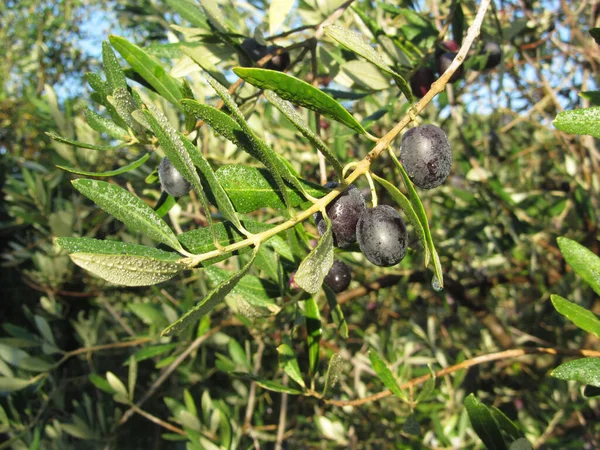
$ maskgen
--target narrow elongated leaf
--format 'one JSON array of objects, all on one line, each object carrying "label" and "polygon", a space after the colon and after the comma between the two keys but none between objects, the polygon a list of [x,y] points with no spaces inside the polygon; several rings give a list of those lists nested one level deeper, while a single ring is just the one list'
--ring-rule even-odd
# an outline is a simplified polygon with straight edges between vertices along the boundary
[{"label": "narrow elongated leaf", "polygon": [[595,254],[577,242],[560,236],[557,240],[558,245],[567,263],[574,269],[577,274],[583,278],[598,295],[600,295],[600,257]]},{"label": "narrow elongated leaf", "polygon": [[136,169],[144,164],[149,158],[151,154],[147,154],[136,160],[131,163],[121,167],[119,169],[102,172],[96,172],[84,171],[79,169],[71,168],[64,166],[57,165],[56,167],[71,173],[87,176],[104,177],[114,176],[122,174]]},{"label": "narrow elongated leaf", "polygon": [[212,219],[208,204],[208,200],[188,149],[195,146],[191,143],[187,146],[183,142],[185,138],[174,130],[169,123],[167,118],[155,106],[149,105],[150,110],[143,110],[144,115],[167,157],[173,165],[192,186],[199,197],[206,213],[206,217],[209,223],[209,228],[212,228]]},{"label": "narrow elongated leaf", "polygon": [[181,245],[173,232],[166,223],[158,216],[154,210],[133,194],[113,184],[97,180],[85,179],[79,179],[71,181],[76,189],[110,214],[124,223],[133,230],[140,231],[159,242],[166,244],[178,251],[182,250]]},{"label": "narrow elongated leaf", "polygon": [[236,74],[247,82],[263,90],[271,90],[275,92],[281,97],[297,105],[302,106],[317,112],[333,120],[340,122],[357,132],[366,135],[366,131],[358,121],[340,104],[335,99],[309,84],[299,79],[281,72],[264,69],[238,67],[233,69]]},{"label": "narrow elongated leaf", "polygon": [[101,151],[109,151],[118,149],[123,147],[126,144],[124,143],[113,146],[102,146],[90,144],[70,139],[60,136],[52,132],[46,132],[45,134],[56,141],[67,144],[82,148]]},{"label": "narrow elongated leaf", "polygon": [[86,107],[84,111],[86,121],[91,128],[101,133],[105,133],[113,138],[124,141],[129,139],[129,133],[124,129],[111,120],[105,118]]},{"label": "narrow elongated leaf", "polygon": [[138,371],[137,366],[137,361],[133,355],[131,355],[129,361],[128,383],[129,401],[133,401],[134,397],[134,393],[136,384]]},{"label": "narrow elongated leaf", "polygon": [[418,218],[421,223],[432,260],[434,272],[434,280],[432,281],[432,285],[436,291],[443,289],[443,275],[438,253],[437,252],[434,245],[426,213],[421,201],[410,179],[403,166],[398,160],[394,152],[390,150],[389,153],[392,158],[402,177],[403,181],[408,193],[408,197]]},{"label": "narrow elongated leaf", "polygon": [[[132,355],[136,361],[143,361],[154,357],[159,356],[172,350],[177,347],[178,343],[173,343],[169,344],[162,344],[146,347],[138,351]],[[124,364],[129,365],[129,360]]]},{"label": "narrow elongated leaf", "polygon": [[294,278],[297,285],[308,293],[315,294],[320,291],[324,279],[333,265],[333,237],[331,229],[331,222],[328,218],[324,216],[327,226],[326,230],[321,237],[317,245],[306,257],[299,266]]},{"label": "narrow elongated leaf", "polygon": [[164,69],[161,63],[149,55],[139,47],[118,36],[112,35],[109,38],[111,44],[132,67],[140,75],[160,94],[171,103],[180,109],[179,101],[183,96],[179,83]]},{"label": "narrow elongated leaf", "polygon": [[569,134],[590,135],[596,138],[600,138],[600,107],[591,107],[589,108],[583,108],[574,110],[560,112],[552,123],[558,129]]},{"label": "narrow elongated leaf", "polygon": [[23,389],[31,384],[32,382],[31,380],[9,377],[0,377],[0,393],[8,393],[17,391]]},{"label": "narrow elongated leaf", "polygon": [[294,4],[294,0],[274,0],[270,2],[268,14],[269,20],[269,34],[274,35],[282,25]]},{"label": "narrow elongated leaf", "polygon": [[213,62],[212,59],[218,56],[213,53],[214,50],[209,47],[196,47],[180,46],[181,52],[190,58],[200,67],[218,81],[225,86],[230,85],[226,78]]},{"label": "narrow elongated leaf", "polygon": [[113,283],[128,286],[140,286],[151,285],[166,281],[188,267],[180,262],[181,256],[175,253],[135,244],[130,244],[114,241],[106,241],[89,238],[69,238],[65,237],[56,239],[57,244],[68,252],[74,263],[102,278]]},{"label": "narrow elongated leaf", "polygon": [[417,397],[416,402],[426,401],[430,397],[433,392],[435,388],[436,379],[435,372],[429,367],[430,372],[431,376],[425,383],[421,389]]},{"label": "narrow elongated leaf", "polygon": [[162,335],[171,335],[179,332],[199,320],[208,313],[230,293],[235,286],[247,273],[254,262],[259,246],[256,246],[252,257],[240,271],[227,280],[221,283],[214,289],[202,300],[195,306],[176,321],[163,330]]},{"label": "narrow elongated leaf", "polygon": [[374,174],[370,175],[380,184],[384,187],[400,207],[413,226],[418,236],[424,250],[424,263],[426,268],[429,264],[430,256],[431,256],[425,233],[423,226],[412,205],[405,195],[401,192],[392,184],[386,180]]},{"label": "narrow elongated leaf", "polygon": [[348,325],[343,312],[340,305],[338,304],[336,295],[331,288],[324,283],[323,287],[325,291],[327,300],[330,310],[332,318],[337,327],[341,337],[347,340],[348,334]]},{"label": "narrow elongated leaf", "polygon": [[229,30],[226,24],[222,14],[219,8],[218,3],[212,0],[199,0],[200,3],[205,13],[210,24],[220,33],[225,34],[229,33]]},{"label": "narrow elongated leaf", "polygon": [[488,450],[506,450],[507,448],[498,425],[493,418],[491,413],[487,406],[482,403],[471,393],[465,400],[464,404],[467,410],[473,428]]},{"label": "narrow elongated leaf", "polygon": [[305,300],[305,307],[304,311],[306,323],[309,364],[310,371],[313,377],[315,376],[318,370],[320,343],[322,332],[322,325],[320,311],[317,303],[314,297],[310,297]]},{"label": "narrow elongated leaf", "polygon": [[127,89],[127,83],[125,75],[122,68],[119,63],[110,44],[106,41],[102,41],[102,59],[107,82],[111,92],[117,89]]},{"label": "narrow elongated leaf", "polygon": [[404,93],[408,100],[412,102],[414,100],[409,86],[402,76],[389,67],[381,55],[367,42],[360,35],[353,31],[337,25],[329,25],[323,28],[326,34],[343,46],[358,54],[393,77],[400,90]]},{"label": "narrow elongated leaf", "polygon": [[122,395],[126,397],[128,396],[127,389],[121,380],[115,375],[111,372],[107,372],[106,374],[106,378],[112,389],[117,393]]},{"label": "narrow elongated leaf", "polygon": [[107,97],[107,101],[123,121],[138,134],[144,136],[146,131],[145,127],[136,120],[134,119],[132,115],[134,111],[141,107],[127,89],[116,89],[111,95]]},{"label": "narrow elongated leaf", "polygon": [[557,295],[551,295],[551,300],[556,310],[567,318],[580,328],[595,335],[600,338],[600,319],[593,313],[585,308],[584,308]]},{"label": "narrow elongated leaf", "polygon": [[303,393],[300,390],[288,387],[274,381],[268,380],[255,376],[251,374],[243,373],[239,373],[237,372],[232,374],[241,378],[249,379],[254,381],[261,387],[270,391],[281,393],[285,393],[293,395],[299,395]]},{"label": "narrow elongated leaf", "polygon": [[281,344],[277,349],[279,356],[279,364],[280,368],[286,372],[294,381],[304,388],[306,388],[306,385],[302,377],[296,356],[295,352],[292,349],[288,344]]},{"label": "narrow elongated leaf", "polygon": [[230,199],[216,177],[215,173],[198,148],[184,136],[180,132],[178,135],[182,142],[193,163],[200,171],[206,183],[210,189],[210,192],[215,200],[217,208],[222,215],[239,229],[243,230],[243,227],[237,215],[233,205]]},{"label": "narrow elongated leaf", "polygon": [[274,91],[266,90],[264,93],[266,98],[301,132],[304,137],[308,139],[315,148],[323,154],[329,164],[333,166],[339,179],[342,179],[342,165],[321,139],[314,133],[290,103],[279,97]]},{"label": "narrow elongated leaf", "polygon": [[195,100],[184,99],[180,102],[186,110],[205,122],[214,129],[215,132],[236,145],[242,147],[252,155],[253,150],[252,147],[245,137],[242,127],[232,118],[227,114],[209,105],[203,104]]},{"label": "narrow elongated leaf", "polygon": [[551,372],[551,376],[564,380],[571,380],[580,382],[589,385],[600,388],[600,358],[593,358],[583,358],[566,362],[559,366]]},{"label": "narrow elongated leaf", "polygon": [[391,392],[402,400],[406,400],[406,396],[399,386],[393,374],[379,354],[373,350],[369,351],[369,356],[373,369],[376,373],[378,377],[383,383]]},{"label": "narrow elongated leaf", "polygon": [[337,352],[330,359],[326,375],[324,388],[322,392],[323,398],[331,388],[333,388],[338,381],[341,372],[343,359]]},{"label": "narrow elongated leaf", "polygon": [[181,17],[189,22],[196,27],[202,28],[206,28],[206,16],[199,5],[193,0],[166,0],[166,2],[172,10],[176,11]]},{"label": "narrow elongated leaf", "polygon": [[515,423],[511,420],[500,410],[493,406],[489,408],[494,419],[498,425],[502,432],[512,440],[517,440],[524,437],[524,435]]},{"label": "narrow elongated leaf", "polygon": [[[266,207],[283,210],[286,206],[281,197],[275,181],[267,170],[247,166],[241,165],[228,165],[220,167],[215,174],[218,181],[222,186],[238,212],[247,213]],[[314,197],[321,197],[327,192],[321,186],[302,181],[305,191]],[[285,186],[289,201],[291,206],[299,206],[305,201],[298,191]]]},{"label": "narrow elongated leaf", "polygon": [[293,184],[299,191],[303,192],[303,188],[299,181],[289,169],[278,157],[273,150],[260,139],[249,126],[234,100],[223,86],[210,76],[206,75],[207,80],[223,101],[228,108],[250,142],[252,149],[251,155],[257,158],[269,171],[273,177],[287,207],[291,215],[291,206],[285,185],[283,179]]}]

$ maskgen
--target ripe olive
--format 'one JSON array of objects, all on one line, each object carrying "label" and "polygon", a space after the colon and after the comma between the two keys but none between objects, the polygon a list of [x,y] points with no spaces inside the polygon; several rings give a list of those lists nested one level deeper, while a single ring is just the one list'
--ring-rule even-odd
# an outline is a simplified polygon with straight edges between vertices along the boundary
[{"label": "ripe olive", "polygon": [[[273,56],[272,59],[268,61],[265,67],[268,69],[280,71],[285,71],[290,64],[290,56],[288,52],[284,52]],[[272,53],[283,47],[273,45],[268,47],[267,52]]]},{"label": "ripe olive", "polygon": [[452,154],[449,141],[445,133],[437,126],[430,124],[426,124],[412,129],[405,133],[402,139],[400,158],[409,177],[415,185],[423,189],[431,189],[436,187],[443,183],[450,173],[452,162]]},{"label": "ripe olive", "polygon": [[480,54],[487,55],[487,60],[484,69],[485,70],[491,69],[499,65],[502,59],[503,54],[502,50],[500,46],[497,42],[489,41],[484,44],[484,46]]},{"label": "ripe olive", "polygon": [[260,44],[256,39],[252,38],[245,38],[240,47],[245,51],[245,55],[240,55],[240,65],[244,67],[251,67],[256,62],[264,57],[269,51],[266,45]]},{"label": "ripe olive", "polygon": [[423,67],[415,72],[410,79],[410,84],[413,94],[419,98],[421,98],[430,90],[431,86],[436,80],[435,76],[432,70],[427,67]]},{"label": "ripe olive", "polygon": [[[348,247],[352,243],[356,241],[356,225],[360,217],[366,209],[366,204],[364,198],[359,190],[354,185],[350,185],[346,190],[332,201],[326,208],[327,216],[331,220],[334,243],[335,246],[342,248]],[[326,224],[321,213],[319,212],[313,215],[319,231],[322,236],[326,229]],[[339,183],[331,182],[325,185],[326,187],[333,188],[337,187]]]},{"label": "ripe olive", "polygon": [[351,269],[348,265],[339,260],[335,260],[332,267],[324,279],[324,281],[335,293],[339,293],[347,289],[351,281],[352,274]]},{"label": "ripe olive", "polygon": [[166,157],[160,163],[158,171],[159,179],[163,190],[174,197],[180,197],[188,193],[192,186]]},{"label": "ripe olive", "polygon": [[408,236],[406,227],[400,215],[393,207],[386,205],[379,205],[374,208],[369,209],[362,215],[357,224],[356,233],[359,246],[366,258],[375,265],[388,267],[398,264],[404,257],[406,252],[408,241]]},{"label": "ripe olive", "polygon": [[[450,52],[446,52],[441,54],[437,58],[437,72],[441,75],[448,69],[454,59],[457,55],[457,53]],[[463,76],[464,72],[464,68],[461,64],[458,68],[450,78],[448,81],[452,83],[458,80]]]}]

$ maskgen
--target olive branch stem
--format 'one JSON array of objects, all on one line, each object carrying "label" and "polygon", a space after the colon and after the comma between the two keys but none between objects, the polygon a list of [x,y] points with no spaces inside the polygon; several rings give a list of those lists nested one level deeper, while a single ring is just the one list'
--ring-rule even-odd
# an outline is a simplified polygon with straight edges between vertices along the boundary
[{"label": "olive branch stem", "polygon": [[457,55],[446,71],[437,81],[432,84],[431,88],[423,98],[411,107],[408,113],[386,134],[377,140],[375,146],[363,159],[356,163],[354,170],[339,186],[323,197],[315,201],[313,205],[296,216],[277,226],[263,232],[252,235],[241,241],[198,255],[189,256],[181,261],[192,269],[204,261],[250,246],[255,246],[309,218],[315,213],[321,210],[343,192],[347,186],[363,175],[367,174],[373,161],[389,146],[396,137],[432,100],[437,94],[443,91],[450,78],[463,62],[471,46],[478,35],[487,10],[492,0],[482,0],[472,25],[468,29],[467,34]]}]

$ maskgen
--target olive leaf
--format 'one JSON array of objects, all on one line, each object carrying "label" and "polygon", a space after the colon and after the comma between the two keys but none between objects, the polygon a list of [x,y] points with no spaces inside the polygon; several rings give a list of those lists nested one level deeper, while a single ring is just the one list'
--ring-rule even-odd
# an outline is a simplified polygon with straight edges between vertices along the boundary
[{"label": "olive leaf", "polygon": [[325,215],[322,219],[326,221],[326,228],[317,245],[306,257],[299,266],[294,278],[296,284],[310,294],[316,294],[321,288],[325,277],[333,265],[334,256],[333,247],[333,236],[331,222]]}]

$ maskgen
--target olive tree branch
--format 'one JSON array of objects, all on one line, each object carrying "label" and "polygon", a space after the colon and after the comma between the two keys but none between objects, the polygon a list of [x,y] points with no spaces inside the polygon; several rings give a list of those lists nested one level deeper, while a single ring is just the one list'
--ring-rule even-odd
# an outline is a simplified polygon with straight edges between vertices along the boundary
[{"label": "olive tree branch", "polygon": [[[590,350],[580,350],[560,349],[548,347],[542,347],[538,348],[532,348],[514,349],[478,356],[440,370],[435,373],[436,378],[448,375],[458,371],[489,362],[521,357],[526,355],[545,354],[567,356],[600,357],[600,351]],[[337,400],[321,398],[325,403],[336,406],[357,406],[382,399],[392,395],[391,390],[385,390],[370,396],[353,400]],[[427,374],[403,383],[398,387],[402,390],[412,388],[425,382],[431,378],[431,374]]]}]

